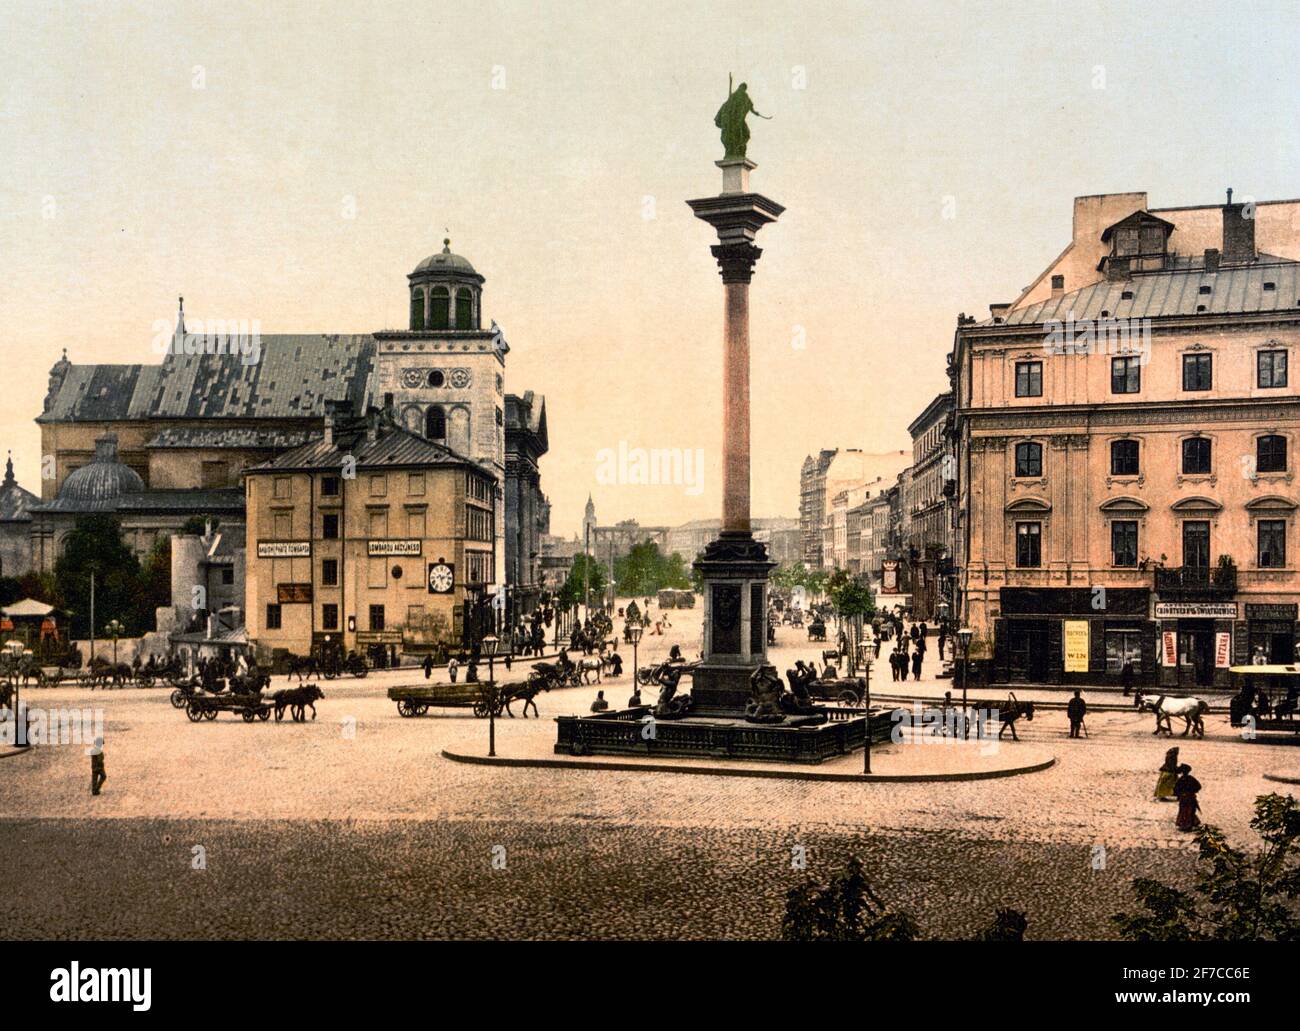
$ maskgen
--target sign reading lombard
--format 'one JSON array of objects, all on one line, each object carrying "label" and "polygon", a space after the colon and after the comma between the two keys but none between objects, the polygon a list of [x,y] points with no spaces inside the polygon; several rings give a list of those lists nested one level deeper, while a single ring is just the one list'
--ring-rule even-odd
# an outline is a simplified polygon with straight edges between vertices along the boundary
[{"label": "sign reading lombard", "polygon": [[1173,618],[1207,618],[1236,619],[1238,612],[1238,605],[1234,602],[1156,602],[1154,617],[1158,619]]},{"label": "sign reading lombard", "polygon": [[368,557],[395,557],[399,556],[416,557],[421,556],[421,539],[380,539],[367,541]]},{"label": "sign reading lombard", "polygon": [[257,547],[257,558],[298,558],[311,556],[311,541],[259,541]]}]

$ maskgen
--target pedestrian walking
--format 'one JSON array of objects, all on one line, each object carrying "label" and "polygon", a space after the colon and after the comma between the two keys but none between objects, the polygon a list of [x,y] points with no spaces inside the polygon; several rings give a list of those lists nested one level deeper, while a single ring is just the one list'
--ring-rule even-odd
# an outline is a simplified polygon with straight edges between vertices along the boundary
[{"label": "pedestrian walking", "polygon": [[1086,703],[1081,696],[1081,691],[1076,689],[1067,706],[1067,714],[1070,725],[1069,737],[1074,738],[1079,738],[1087,708]]},{"label": "pedestrian walking", "polygon": [[939,660],[942,662],[944,655],[944,651],[947,638],[947,627],[946,623],[941,623],[938,632],[938,639],[937,643]]},{"label": "pedestrian walking", "polygon": [[1178,778],[1173,790],[1179,804],[1175,827],[1182,831],[1192,831],[1200,825],[1198,794],[1201,789],[1201,783],[1191,775],[1191,766],[1184,763],[1177,767]]},{"label": "pedestrian walking", "polygon": [[921,676],[924,653],[923,649],[919,649],[913,654],[911,662],[912,672],[914,680],[919,681]]},{"label": "pedestrian walking", "polygon": [[425,680],[430,679],[434,665],[432,656],[431,654],[427,654],[423,664],[423,668]]},{"label": "pedestrian walking", "polygon": [[459,660],[453,655],[448,662],[448,671],[450,683],[454,684],[457,682],[459,666]]},{"label": "pedestrian walking", "polygon": [[1134,674],[1134,668],[1131,660],[1126,660],[1123,665],[1121,672],[1121,681],[1123,688],[1123,695],[1127,697],[1131,692],[1133,688]]},{"label": "pedestrian walking", "polygon": [[105,764],[103,748],[103,737],[96,737],[91,756],[91,791],[92,795],[98,796],[106,779]]},{"label": "pedestrian walking", "polygon": [[1160,768],[1154,794],[1155,799],[1161,801],[1171,800],[1175,797],[1174,792],[1179,766],[1178,759],[1180,747],[1174,746],[1167,751],[1164,762]]}]

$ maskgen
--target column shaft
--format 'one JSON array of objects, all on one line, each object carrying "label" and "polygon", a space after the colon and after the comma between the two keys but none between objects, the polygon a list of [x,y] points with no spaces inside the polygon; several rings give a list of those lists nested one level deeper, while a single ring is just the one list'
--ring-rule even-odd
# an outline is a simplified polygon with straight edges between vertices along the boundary
[{"label": "column shaft", "polygon": [[725,286],[725,334],[723,392],[723,530],[750,531],[750,478],[749,329],[748,282],[727,282]]}]

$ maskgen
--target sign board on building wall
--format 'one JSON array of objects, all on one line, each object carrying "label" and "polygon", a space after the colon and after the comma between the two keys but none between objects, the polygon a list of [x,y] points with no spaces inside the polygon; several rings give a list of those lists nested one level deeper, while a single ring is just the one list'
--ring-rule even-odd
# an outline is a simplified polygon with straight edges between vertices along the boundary
[{"label": "sign board on building wall", "polygon": [[1237,603],[1233,602],[1201,603],[1159,602],[1155,604],[1155,619],[1172,618],[1212,618],[1235,619],[1238,613]]},{"label": "sign board on building wall", "polygon": [[282,583],[277,585],[277,598],[279,605],[292,604],[311,603],[313,599],[312,583]]},{"label": "sign board on building wall", "polygon": [[367,545],[368,557],[417,557],[421,555],[421,548],[422,542],[418,539],[383,539],[379,540],[368,540]]},{"label": "sign board on building wall", "polygon": [[1231,649],[1232,635],[1228,632],[1218,632],[1216,636],[1216,668],[1229,668],[1231,664]]},{"label": "sign board on building wall", "polygon": [[1064,670],[1068,673],[1075,672],[1087,672],[1089,668],[1090,643],[1089,624],[1087,620],[1064,620],[1063,627]]},{"label": "sign board on building wall", "polygon": [[356,633],[356,644],[361,645],[384,644],[401,644],[403,639],[401,630],[385,631],[360,631]]},{"label": "sign board on building wall", "polygon": [[311,541],[259,541],[257,545],[257,557],[261,559],[311,557]]},{"label": "sign board on building wall", "polygon": [[1162,665],[1166,667],[1175,667],[1177,664],[1177,633],[1174,631],[1166,631],[1162,633]]},{"label": "sign board on building wall", "polygon": [[1246,620],[1275,621],[1297,621],[1297,604],[1264,604],[1246,603]]}]

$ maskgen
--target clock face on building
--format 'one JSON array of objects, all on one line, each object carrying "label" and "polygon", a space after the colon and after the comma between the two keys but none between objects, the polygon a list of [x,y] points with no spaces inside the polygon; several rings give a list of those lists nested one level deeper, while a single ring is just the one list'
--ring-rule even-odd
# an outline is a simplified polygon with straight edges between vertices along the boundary
[{"label": "clock face on building", "polygon": [[446,594],[451,592],[454,585],[454,573],[452,565],[442,562],[428,564],[428,589],[430,593]]}]

